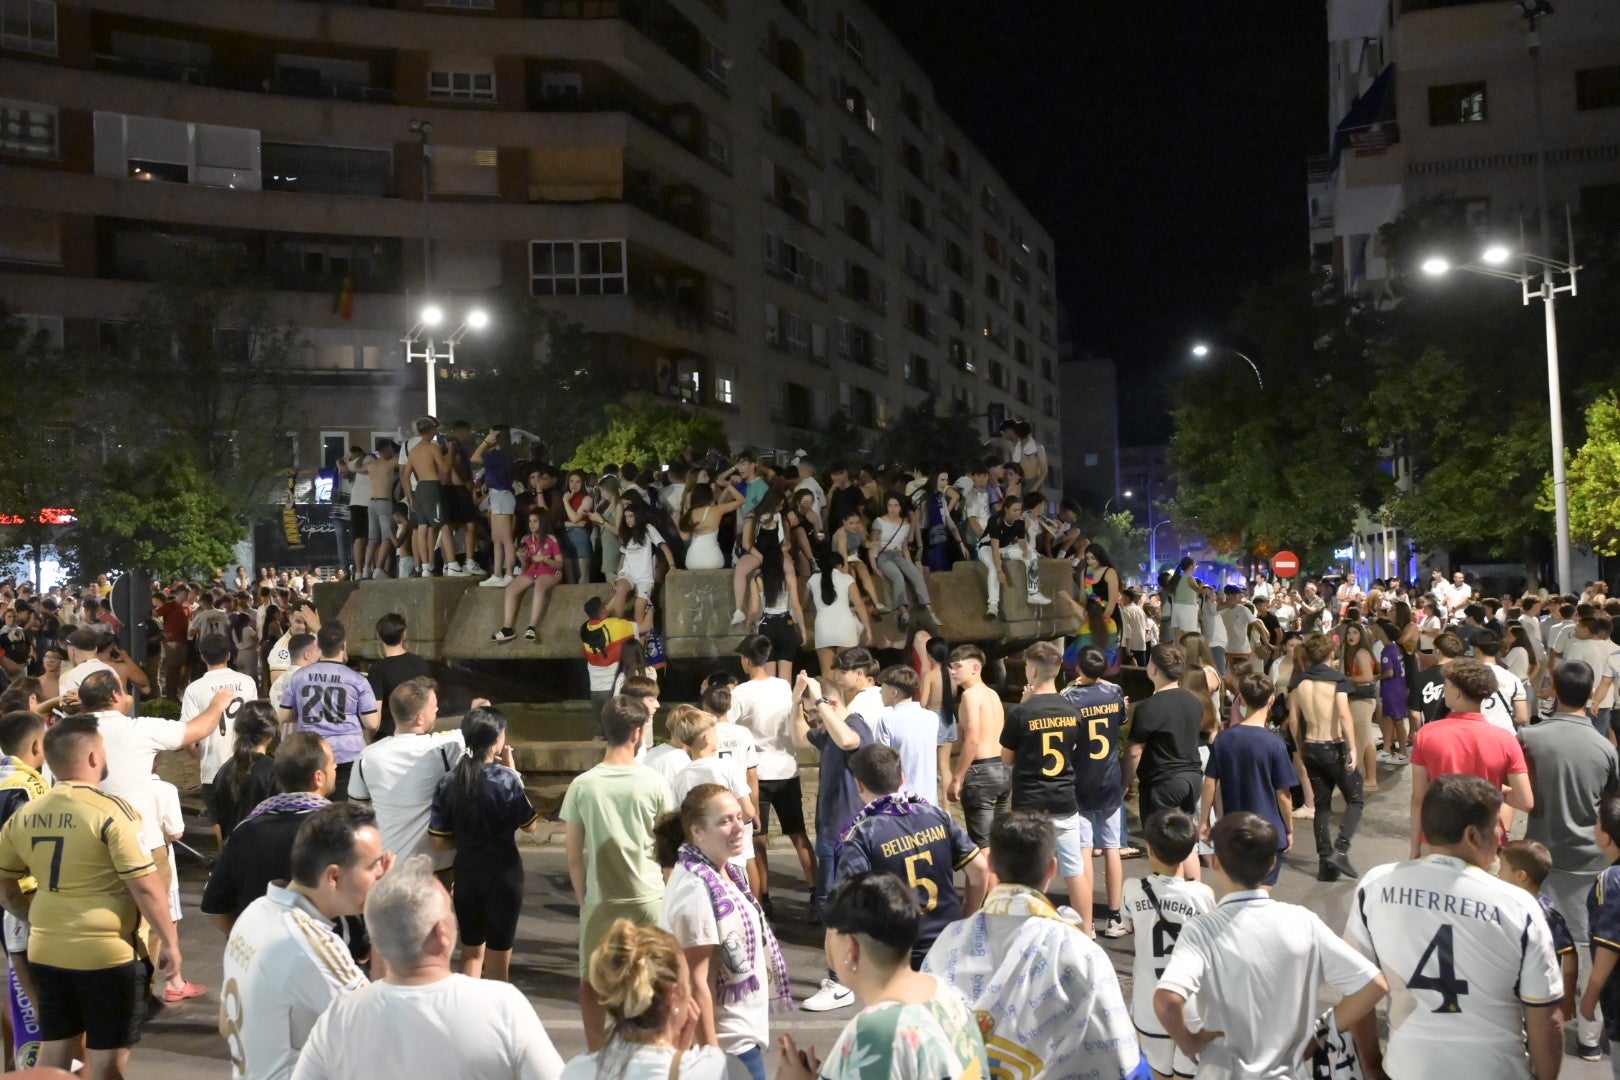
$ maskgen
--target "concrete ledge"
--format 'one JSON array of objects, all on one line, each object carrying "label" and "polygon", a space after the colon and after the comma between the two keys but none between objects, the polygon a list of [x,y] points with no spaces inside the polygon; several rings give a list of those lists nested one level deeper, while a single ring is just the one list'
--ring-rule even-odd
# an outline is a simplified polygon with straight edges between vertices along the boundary
[{"label": "concrete ledge", "polygon": [[[470,577],[367,580],[358,584],[345,600],[338,617],[347,630],[350,656],[377,659],[382,655],[375,634],[376,622],[385,614],[396,611],[407,620],[410,650],[431,661],[444,660],[443,644],[463,595],[481,579]],[[495,589],[486,589],[484,593],[497,593]]]},{"label": "concrete ledge", "polygon": [[530,596],[527,592],[520,598],[513,629],[520,635],[512,642],[500,644],[491,641],[491,634],[501,626],[503,589],[474,587],[460,595],[444,639],[441,658],[447,660],[535,659],[560,660],[583,660],[578,626],[584,621],[583,605],[590,596],[611,597],[614,590],[606,584],[563,585],[552,588],[538,631],[541,641],[530,643],[521,635],[528,622]]}]

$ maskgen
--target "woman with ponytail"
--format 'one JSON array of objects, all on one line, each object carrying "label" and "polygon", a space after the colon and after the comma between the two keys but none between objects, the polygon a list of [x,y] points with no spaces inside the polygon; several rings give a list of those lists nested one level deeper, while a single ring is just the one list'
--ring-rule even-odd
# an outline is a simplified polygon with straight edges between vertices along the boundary
[{"label": "woman with ponytail", "polygon": [[453,850],[456,887],[452,896],[462,944],[461,972],[465,975],[507,981],[524,888],[523,869],[514,830],[534,831],[539,821],[515,766],[512,748],[506,741],[507,721],[497,709],[488,706],[471,708],[460,725],[466,752],[454,769],[439,780],[430,806],[429,843],[437,850]]},{"label": "woman with ponytail", "polygon": [[667,931],[658,927],[642,927],[622,918],[615,921],[589,959],[588,980],[610,1019],[606,1042],[601,1051],[578,1056],[567,1064],[560,1080],[749,1080],[746,1068],[714,1046],[693,1044],[698,1018],[690,996],[690,976],[680,943]]},{"label": "woman with ponytail", "polygon": [[774,935],[742,871],[733,861],[744,854],[748,833],[744,811],[731,791],[719,784],[700,784],[687,793],[678,812],[661,817],[653,832],[659,864],[671,869],[659,922],[682,946],[689,973],[692,1008],[697,1011],[696,1043],[718,1046],[745,1067],[753,1080],[766,1080],[764,1054],[770,1043],[769,1020],[771,1012],[792,1010],[786,965]]},{"label": "woman with ponytail", "polygon": [[260,802],[276,793],[275,769],[269,750],[277,737],[278,725],[274,709],[267,700],[242,702],[234,720],[233,754],[220,769],[211,787],[209,807],[222,843],[242,820],[246,818]]}]

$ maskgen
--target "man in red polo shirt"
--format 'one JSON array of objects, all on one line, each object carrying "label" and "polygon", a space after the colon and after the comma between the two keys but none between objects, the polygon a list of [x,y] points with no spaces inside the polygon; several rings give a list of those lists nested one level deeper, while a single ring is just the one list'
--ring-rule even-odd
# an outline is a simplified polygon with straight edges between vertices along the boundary
[{"label": "man in red polo shirt", "polygon": [[1514,734],[1490,723],[1483,715],[1480,704],[1498,689],[1497,681],[1491,669],[1479,661],[1459,658],[1444,666],[1444,696],[1449,715],[1421,727],[1411,746],[1412,798],[1410,858],[1419,858],[1421,843],[1421,803],[1432,778],[1450,774],[1474,775],[1504,789],[1502,824],[1504,836],[1512,822],[1513,809],[1532,811],[1534,800],[1523,749]]},{"label": "man in red polo shirt", "polygon": [[154,616],[161,620],[163,631],[160,666],[159,694],[178,702],[185,688],[190,644],[189,635],[190,613],[185,603],[186,591],[183,586],[154,607]]}]

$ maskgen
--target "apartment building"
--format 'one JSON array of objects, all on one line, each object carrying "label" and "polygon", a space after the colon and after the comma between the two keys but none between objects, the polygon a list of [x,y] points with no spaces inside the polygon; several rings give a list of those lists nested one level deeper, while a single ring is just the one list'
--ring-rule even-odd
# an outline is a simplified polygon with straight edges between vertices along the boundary
[{"label": "apartment building", "polygon": [[[455,315],[482,297],[535,298],[599,336],[609,379],[720,415],[734,444],[788,449],[840,410],[873,430],[904,405],[934,394],[943,407],[1029,418],[1061,478],[1054,261],[1051,239],[937,104],[926,76],[869,9],[846,0],[0,0],[0,298],[65,342],[89,348],[112,336],[165,249],[182,240],[216,246],[274,284],[277,304],[312,343],[294,451],[301,468],[397,426],[422,406],[423,368],[405,366],[400,338],[429,294]],[[332,301],[347,280],[354,296],[349,318]]]},{"label": "apartment building", "polygon": [[[1525,11],[1539,6],[1499,0],[1328,0],[1329,78],[1328,154],[1311,160],[1308,194],[1312,255],[1349,294],[1377,294],[1393,273],[1376,232],[1412,204],[1436,197],[1455,199],[1478,232],[1517,237],[1521,220],[1535,245],[1539,213],[1534,176],[1538,131],[1535,103],[1538,74],[1542,101],[1540,135],[1546,153],[1548,197],[1555,223],[1554,251],[1562,253],[1562,208],[1608,221],[1620,220],[1620,22],[1613,0],[1555,0],[1553,14],[1536,19],[1533,39]],[[1532,40],[1537,46],[1539,64],[1530,58]]]}]

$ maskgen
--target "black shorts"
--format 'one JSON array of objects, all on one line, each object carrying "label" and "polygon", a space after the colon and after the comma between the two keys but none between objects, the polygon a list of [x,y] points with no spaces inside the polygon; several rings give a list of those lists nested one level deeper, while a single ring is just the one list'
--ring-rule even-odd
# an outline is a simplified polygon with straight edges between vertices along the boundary
[{"label": "black shorts", "polygon": [[443,488],[440,481],[419,481],[412,495],[411,523],[415,526],[433,528],[440,527],[446,523],[446,512]]},{"label": "black shorts", "polygon": [[109,1051],[135,1046],[146,1018],[145,1002],[148,973],[146,965],[134,960],[116,967],[85,971],[61,968],[36,963],[30,964],[38,997],[38,1012],[42,1041],[63,1041],[85,1034],[87,1050]]},{"label": "black shorts", "polygon": [[772,807],[777,811],[781,832],[785,835],[805,835],[806,831],[800,778],[796,775],[790,778],[759,781],[760,802],[756,836],[764,836],[769,830],[769,818]]},{"label": "black shorts", "polygon": [[790,615],[782,612],[782,614],[765,614],[760,618],[756,632],[767,638],[771,645],[770,662],[792,662],[796,657],[799,649],[803,643],[803,636]]},{"label": "black shorts", "polygon": [[349,517],[351,533],[351,540],[357,538],[363,540],[369,536],[370,524],[370,510],[369,503],[360,503],[349,506]]},{"label": "black shorts", "polygon": [[444,489],[446,522],[452,525],[463,525],[479,521],[481,517],[470,489],[460,484],[451,484]]},{"label": "black shorts", "polygon": [[330,800],[334,802],[344,802],[349,801],[348,790],[354,762],[337,763],[335,771],[334,789],[330,796]]},{"label": "black shorts", "polygon": [[1142,783],[1140,791],[1140,816],[1144,822],[1153,812],[1168,808],[1178,809],[1196,817],[1202,790],[1202,777],[1199,772],[1188,770],[1156,778],[1152,784]]},{"label": "black shorts", "polygon": [[524,892],[524,877],[521,859],[514,847],[509,861],[483,858],[459,862],[456,867],[456,885],[453,895],[453,906],[458,920],[461,943],[465,946],[483,946],[496,951],[512,950]]}]

